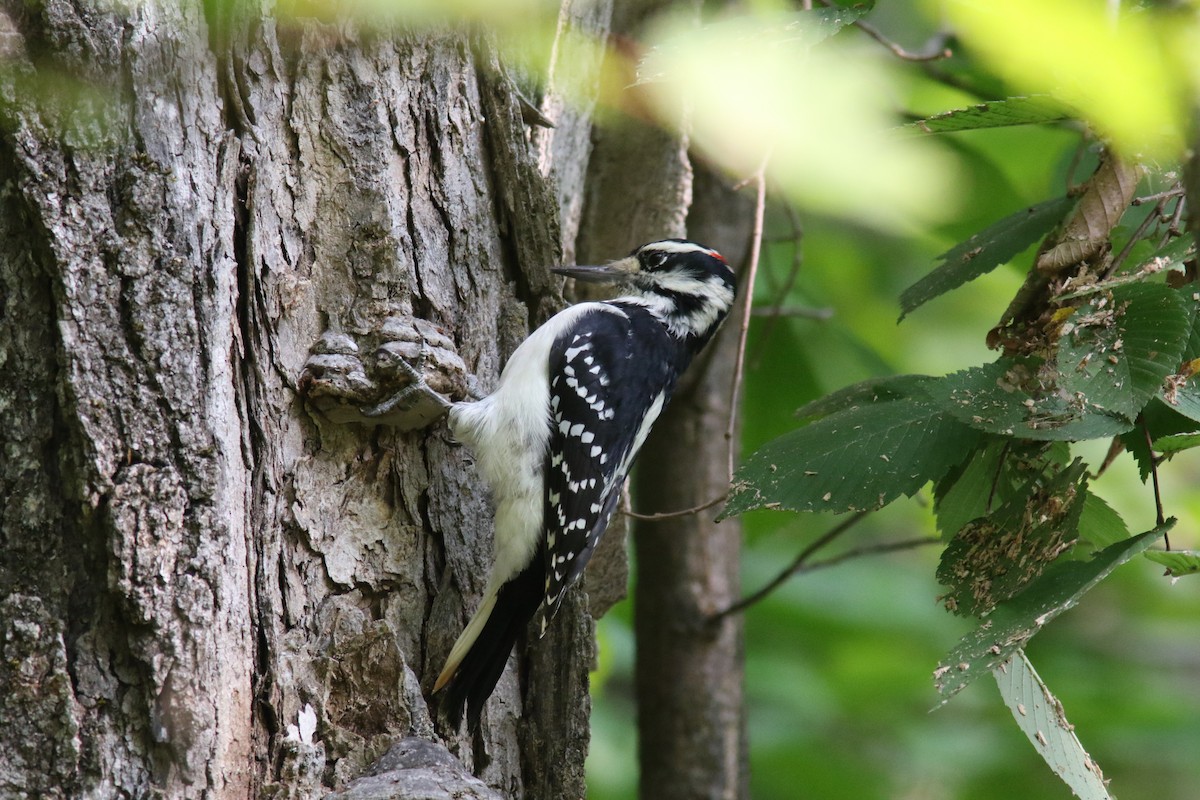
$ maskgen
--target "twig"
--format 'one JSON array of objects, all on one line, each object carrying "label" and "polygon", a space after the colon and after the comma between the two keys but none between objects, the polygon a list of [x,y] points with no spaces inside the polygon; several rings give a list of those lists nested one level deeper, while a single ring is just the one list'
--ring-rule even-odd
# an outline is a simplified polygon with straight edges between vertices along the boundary
[{"label": "twig", "polygon": [[803,264],[803,251],[802,246],[803,230],[799,216],[794,207],[785,200],[784,208],[792,228],[792,241],[794,246],[791,267],[782,287],[777,292],[777,301],[770,310],[769,319],[759,338],[754,352],[748,360],[753,368],[757,367],[763,351],[778,322],[778,318],[783,315],[783,304],[794,285],[799,272]]},{"label": "twig", "polygon": [[731,614],[739,612],[761,600],[805,566],[806,561],[815,553],[863,519],[869,512],[861,511],[836,526],[805,547],[796,558],[791,565],[760,589],[712,616],[709,622],[715,622]]},{"label": "twig", "polygon": [[751,314],[755,317],[776,318],[785,318],[798,317],[824,321],[831,319],[836,314],[832,308],[797,307],[780,308],[754,308]]},{"label": "twig", "polygon": [[1109,278],[1120,266],[1128,256],[1137,242],[1143,238],[1151,226],[1161,220],[1168,198],[1162,198],[1157,203],[1154,209],[1150,212],[1131,236],[1119,253],[1100,276],[1100,281]]},{"label": "twig", "polygon": [[1136,197],[1131,201],[1131,205],[1135,206],[1139,206],[1151,201],[1158,201],[1183,196],[1185,190],[1181,184],[1177,183],[1165,191],[1150,195],[1140,197]]},{"label": "twig", "polygon": [[692,515],[717,505],[727,499],[728,492],[703,504],[686,509],[668,512],[646,514],[635,512],[630,509],[621,510],[625,515],[635,519],[646,521],[655,521]]},{"label": "twig", "polygon": [[733,377],[731,382],[729,406],[729,419],[725,435],[727,446],[727,465],[728,483],[732,485],[734,473],[734,440],[739,396],[745,363],[745,354],[756,278],[762,246],[765,212],[766,179],[765,175],[769,154],[763,158],[757,171],[753,177],[756,189],[756,200],[751,247],[746,283],[744,291],[743,308]]},{"label": "twig", "polygon": [[[1155,454],[1152,440],[1148,425],[1143,415],[1139,414],[1138,419],[1149,454],[1152,480],[1156,510],[1156,526],[1162,526],[1166,523],[1161,496],[1159,479],[1157,470],[1158,458]],[[1164,542],[1166,549],[1170,550],[1169,534],[1164,534]]]},{"label": "twig", "polygon": [[1003,469],[1011,444],[1011,440],[1006,440],[999,454],[996,469],[990,489],[986,504],[986,513],[991,514],[993,502],[997,493],[1002,474]]},{"label": "twig", "polygon": [[[951,57],[952,52],[946,45],[948,37],[943,33],[936,35],[929,44],[929,53],[912,53],[886,37],[873,26],[859,19],[853,25],[881,44],[888,48],[893,54],[904,60],[918,62],[926,62],[940,60]],[[828,7],[837,6],[832,0],[820,0],[822,4]]]},{"label": "twig", "polygon": [[1186,197],[1180,196],[1176,203],[1175,209],[1165,232],[1159,243],[1159,248],[1163,247],[1173,235],[1180,235],[1181,231],[1179,226],[1183,216],[1186,205]]}]

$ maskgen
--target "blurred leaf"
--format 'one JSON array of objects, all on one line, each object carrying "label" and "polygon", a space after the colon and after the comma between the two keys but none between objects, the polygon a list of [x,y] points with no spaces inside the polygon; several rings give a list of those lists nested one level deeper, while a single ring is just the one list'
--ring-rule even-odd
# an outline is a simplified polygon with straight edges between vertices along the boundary
[{"label": "blurred leaf", "polygon": [[1100,497],[1089,490],[1085,494],[1078,528],[1081,538],[1091,545],[1094,550],[1101,550],[1118,542],[1127,539],[1130,535],[1128,528],[1122,517]]},{"label": "blurred leaf", "polygon": [[1063,217],[1076,201],[1072,198],[1060,197],[1040,203],[1004,218],[939,256],[941,264],[903,292],[900,299],[902,308],[901,319],[926,302],[969,281],[979,277],[1008,261],[1047,234]]},{"label": "blurred leaf", "polygon": [[771,441],[752,455],[739,471],[722,517],[760,508],[841,512],[880,508],[903,493],[911,496],[927,482],[938,479],[973,448],[980,435],[951,419],[925,397],[911,397],[845,409]]},{"label": "blurred leaf", "polygon": [[997,72],[1027,92],[1049,92],[1078,111],[1124,152],[1170,157],[1182,151],[1185,116],[1181,99],[1189,95],[1183,85],[1188,65],[1171,62],[1172,50],[1162,44],[1168,31],[1147,8],[1123,9],[1118,20],[1109,16],[1108,4],[1086,0],[1014,0],[1001,4],[964,0],[950,0],[937,5],[938,12],[954,27],[969,48]]},{"label": "blurred leaf", "polygon": [[[914,223],[945,217],[953,204],[955,173],[945,152],[926,137],[885,136],[894,125],[894,75],[878,59],[864,58],[858,48],[836,36],[812,47],[794,33],[781,37],[778,15],[731,15],[697,29],[690,18],[663,17],[646,32],[645,40],[657,49],[655,59],[644,66],[649,80],[637,88],[646,102],[641,106],[668,129],[675,130],[686,106],[691,146],[730,174],[743,177],[756,174],[765,165],[769,179],[809,210],[851,218],[856,224],[910,230]],[[838,22],[848,21],[840,12],[830,12]]]},{"label": "blurred leaf", "polygon": [[958,615],[984,616],[997,604],[1017,595],[1077,540],[1080,516],[1086,491],[1085,465],[1078,458],[1069,467],[1051,476],[1036,475],[1029,478],[1020,491],[989,515],[975,519],[960,530],[943,552],[937,572],[937,580],[949,589],[944,597],[946,607]]},{"label": "blurred leaf", "polygon": [[795,416],[801,419],[814,419],[826,416],[855,406],[909,397],[925,384],[936,379],[930,376],[918,375],[895,375],[868,379],[834,391],[805,405],[795,412]]},{"label": "blurred leaf", "polygon": [[1170,575],[1177,577],[1196,574],[1200,573],[1200,551],[1166,551],[1152,550],[1145,553],[1145,558],[1163,565],[1167,568]]},{"label": "blurred leaf", "polygon": [[1074,732],[1074,726],[1067,721],[1062,705],[1053,695],[1034,669],[1023,650],[1018,650],[1011,658],[993,670],[1002,698],[1011,711],[1018,725],[1050,768],[1062,779],[1081,800],[1111,800],[1102,772],[1084,749]]},{"label": "blurred leaf", "polygon": [[1048,95],[1036,95],[1025,97],[1013,97],[1002,100],[981,103],[965,108],[957,109],[934,115],[908,124],[903,127],[927,133],[947,133],[988,128],[1048,123],[1071,119],[1075,114],[1063,104]]},{"label": "blurred leaf", "polygon": [[1051,620],[1077,604],[1082,596],[1106,577],[1117,567],[1149,548],[1175,524],[1173,517],[1161,526],[1106,548],[1087,561],[1060,561],[1052,565],[1022,592],[1007,602],[1000,603],[980,626],[966,636],[942,661],[934,674],[936,690],[942,695],[941,706],[977,678],[994,669],[1025,644]]}]

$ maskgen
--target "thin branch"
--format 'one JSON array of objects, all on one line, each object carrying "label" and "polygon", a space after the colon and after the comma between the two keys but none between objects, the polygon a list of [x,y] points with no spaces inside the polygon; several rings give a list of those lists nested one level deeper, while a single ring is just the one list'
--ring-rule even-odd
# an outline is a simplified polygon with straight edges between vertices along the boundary
[{"label": "thin branch", "polygon": [[792,229],[793,254],[791,267],[782,287],[778,290],[776,303],[770,310],[769,319],[764,327],[753,354],[748,358],[753,368],[757,367],[763,352],[777,324],[779,317],[783,316],[783,304],[794,285],[803,264],[803,228],[798,214],[793,206],[785,201],[783,205]]},{"label": "thin branch", "polygon": [[725,436],[727,447],[727,472],[729,485],[733,483],[735,454],[734,440],[739,396],[745,363],[746,346],[758,266],[762,248],[766,200],[766,179],[765,175],[769,154],[763,159],[753,178],[756,189],[756,200],[751,247],[746,283],[744,291],[743,307],[735,365],[730,391],[729,418]]},{"label": "thin branch", "polygon": [[[853,25],[881,44],[888,48],[893,54],[904,60],[918,62],[927,62],[941,60],[952,56],[952,51],[947,47],[948,35],[940,33],[934,37],[927,46],[929,50],[925,53],[916,53],[909,51],[886,37],[873,26],[859,19]],[[819,0],[825,7],[833,7],[837,5],[833,0]],[[806,3],[805,7],[811,7],[811,3]]]},{"label": "thin branch", "polygon": [[[1154,451],[1151,435],[1147,424],[1144,415],[1139,414],[1138,419],[1149,454],[1156,511],[1156,526],[1164,526],[1165,518],[1161,495],[1159,479],[1157,468],[1159,460]],[[1165,548],[1170,551],[1169,535],[1164,535]]]},{"label": "thin branch", "polygon": [[622,513],[632,518],[647,521],[655,521],[692,515],[722,503],[728,498],[728,492],[700,505],[686,509],[668,512],[646,514],[635,512],[630,509],[622,509]]},{"label": "thin branch", "polygon": [[831,319],[835,314],[833,308],[797,307],[755,308],[751,314],[756,317],[773,318],[792,318],[797,317],[825,321]]},{"label": "thin branch", "polygon": [[1180,225],[1186,206],[1186,197],[1181,197],[1177,200],[1174,212],[1159,244],[1159,248],[1164,247],[1171,237],[1181,235],[1182,231]]},{"label": "thin branch", "polygon": [[998,457],[997,465],[990,489],[985,508],[987,513],[991,513],[994,500],[1001,480],[1003,468],[1011,445],[1011,440],[1006,440]]},{"label": "thin branch", "polygon": [[1177,183],[1165,191],[1150,195],[1140,197],[1136,197],[1131,201],[1131,205],[1135,206],[1139,206],[1152,201],[1158,201],[1183,196],[1185,190],[1181,183]]},{"label": "thin branch", "polygon": [[1110,264],[1100,276],[1101,280],[1109,278],[1120,266],[1128,256],[1137,242],[1144,237],[1152,225],[1162,221],[1162,216],[1169,198],[1162,198],[1157,203],[1155,207],[1146,217],[1135,231],[1117,256],[1113,258]]},{"label": "thin branch", "polygon": [[737,613],[760,601],[793,575],[800,571],[811,556],[862,520],[869,512],[863,511],[855,514],[830,530],[804,548],[789,567],[784,570],[762,588],[709,618],[711,622],[715,622],[731,614]]}]

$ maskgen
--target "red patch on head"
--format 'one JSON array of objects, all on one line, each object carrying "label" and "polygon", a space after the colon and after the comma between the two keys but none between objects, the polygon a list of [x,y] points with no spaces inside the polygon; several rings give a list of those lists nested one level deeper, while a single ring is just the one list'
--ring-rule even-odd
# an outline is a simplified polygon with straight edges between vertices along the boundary
[{"label": "red patch on head", "polygon": [[726,259],[718,252],[711,249],[707,251],[710,256],[715,258],[719,260],[723,263],[727,263]]}]

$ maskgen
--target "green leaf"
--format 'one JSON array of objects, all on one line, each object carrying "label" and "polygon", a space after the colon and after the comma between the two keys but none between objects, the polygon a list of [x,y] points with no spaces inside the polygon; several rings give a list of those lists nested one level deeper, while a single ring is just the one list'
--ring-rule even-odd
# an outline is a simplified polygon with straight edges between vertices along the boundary
[{"label": "green leaf", "polygon": [[1183,270],[1185,262],[1196,257],[1196,242],[1194,237],[1190,235],[1182,235],[1172,239],[1139,264],[1137,273]]},{"label": "green leaf", "polygon": [[1186,434],[1196,432],[1199,426],[1197,422],[1182,414],[1162,400],[1155,397],[1142,411],[1140,425],[1120,436],[1121,441],[1138,465],[1140,476],[1143,482],[1149,479],[1155,459],[1147,442],[1147,432],[1152,441],[1166,438],[1176,434]]},{"label": "green leaf", "polygon": [[988,442],[974,453],[958,468],[947,474],[934,489],[935,511],[939,530],[947,540],[969,522],[986,515],[1012,498],[1031,476],[1044,476],[1049,470],[1052,474],[1062,470],[1071,459],[1068,446],[1064,443],[1025,442],[1011,439],[997,439]]},{"label": "green leaf", "polygon": [[942,696],[940,706],[980,676],[994,669],[1022,647],[1051,620],[1077,604],[1082,596],[1106,577],[1117,567],[1149,548],[1176,523],[1173,518],[1152,530],[1105,548],[1089,561],[1060,561],[1052,565],[1020,594],[1006,602],[1000,603],[980,626],[966,636],[942,661],[934,674],[936,689]]},{"label": "green leaf", "polygon": [[1145,553],[1146,558],[1165,566],[1171,576],[1176,577],[1200,573],[1200,551],[1166,551],[1152,550]]},{"label": "green leaf", "polygon": [[1164,378],[1176,369],[1190,330],[1191,315],[1181,294],[1163,285],[1143,283],[1119,287],[1081,307],[1063,324],[1057,359],[1060,386],[1065,394],[1085,397],[1091,405],[1119,414],[1132,421],[1146,404],[1162,387]]},{"label": "green leaf", "polygon": [[937,527],[944,538],[950,538],[968,523],[988,513],[989,502],[1002,503],[1006,496],[1000,491],[1002,478],[1001,462],[1006,458],[1008,443],[1004,441],[992,440],[970,456],[962,468],[953,471],[943,478],[934,489],[935,510]]},{"label": "green leaf", "polygon": [[993,513],[976,519],[962,528],[943,552],[936,577],[949,590],[944,597],[947,608],[956,614],[984,616],[998,603],[1010,599],[1021,591],[1076,542],[1080,516],[1086,491],[1085,465],[1077,458],[1069,467],[1049,477],[1038,474],[1030,477],[1022,489]]},{"label": "green leaf", "polygon": [[1053,695],[1034,669],[1023,650],[1018,650],[1009,660],[1002,663],[993,671],[1001,696],[1013,715],[1019,727],[1050,768],[1068,785],[1076,796],[1082,800],[1111,800],[1101,770],[1084,749],[1074,732],[1074,727],[1067,721],[1062,705]]},{"label": "green leaf", "polygon": [[1071,119],[1075,116],[1069,108],[1047,95],[1034,95],[980,103],[965,108],[946,111],[909,124],[903,127],[926,133],[944,133],[1000,127],[1050,123]]},{"label": "green leaf", "polygon": [[1076,202],[1074,198],[1059,197],[1022,210],[1003,219],[940,255],[941,264],[903,292],[900,299],[902,310],[901,319],[926,302],[983,275],[1011,259],[1044,236],[1059,223]]},{"label": "green leaf", "polygon": [[738,472],[731,497],[721,517],[759,508],[782,508],[791,510],[840,512],[879,508],[902,494],[912,495],[926,483],[941,477],[973,448],[980,435],[951,419],[925,397],[913,397],[847,408],[769,442],[750,457]]},{"label": "green leaf", "polygon": [[1200,434],[1192,433],[1170,435],[1157,439],[1153,443],[1153,449],[1163,455],[1170,455],[1200,446]]},{"label": "green leaf", "polygon": [[960,421],[976,429],[1005,436],[1046,441],[1076,441],[1114,436],[1133,427],[1133,421],[1090,403],[1088,397],[1065,396],[1054,384],[1055,370],[1047,370],[1042,360],[1031,358],[1002,358],[993,363],[955,373],[929,385],[925,390],[935,402]]},{"label": "green leaf", "polygon": [[1089,490],[1085,494],[1079,522],[1079,530],[1081,538],[1091,545],[1094,550],[1100,550],[1126,539],[1131,535],[1122,517],[1101,498]]},{"label": "green leaf", "polygon": [[908,397],[917,392],[920,387],[937,379],[930,376],[905,374],[873,378],[838,389],[801,407],[795,413],[798,418],[806,420],[819,418],[856,406]]}]

